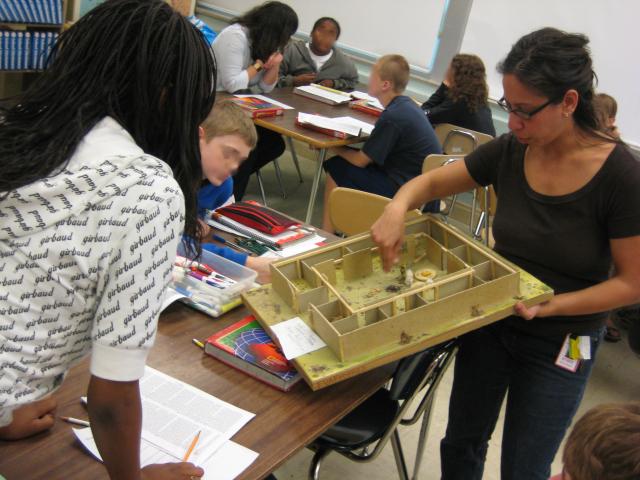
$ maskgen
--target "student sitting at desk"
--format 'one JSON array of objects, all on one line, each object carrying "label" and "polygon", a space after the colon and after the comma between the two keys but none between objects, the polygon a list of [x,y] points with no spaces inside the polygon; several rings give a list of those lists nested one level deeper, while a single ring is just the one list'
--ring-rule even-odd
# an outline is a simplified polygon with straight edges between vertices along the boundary
[{"label": "student sitting at desk", "polygon": [[56,402],[50,394],[60,386],[70,368],[91,353],[88,407],[92,433],[111,479],[195,478],[203,476],[203,470],[188,463],[153,465],[141,469],[139,456],[142,415],[138,380],[143,376],[147,356],[154,341],[161,305],[182,231],[197,239],[196,182],[203,174],[196,131],[214,104],[215,62],[203,37],[186,19],[161,0],[111,0],[99,5],[62,34],[38,79],[0,119],[0,286],[0,364],[0,439],[20,439],[52,427]]},{"label": "student sitting at desk", "polygon": [[378,99],[385,108],[376,123],[374,129],[361,150],[342,147],[333,150],[337,155],[327,160],[323,166],[327,174],[324,197],[323,230],[333,231],[327,206],[330,193],[338,186],[365,191],[388,197],[392,197],[403,184],[421,173],[423,161],[428,154],[440,154],[442,150],[431,125],[418,105],[410,97],[402,95],[409,80],[409,66],[405,58],[399,55],[387,55],[380,58],[373,68],[370,75],[368,93]]},{"label": "student sitting at desk", "polygon": [[[278,81],[279,69],[283,58],[281,52],[298,27],[298,19],[294,10],[286,4],[274,0],[255,7],[237,18],[216,37],[212,46],[216,58],[219,75],[218,89],[233,93],[255,91],[266,93],[272,91]],[[286,148],[282,135],[258,126],[258,144],[234,176],[234,196],[237,201],[242,200],[251,175],[281,155]]]},{"label": "student sitting at desk", "polygon": [[341,31],[339,23],[331,17],[322,17],[316,21],[311,32],[309,43],[301,40],[291,41],[284,50],[283,60],[280,66],[280,79],[278,83],[280,87],[300,86],[315,83],[340,90],[349,90],[354,89],[358,81],[358,73],[352,60],[334,46],[340,35]]},{"label": "student sitting at desk", "polygon": [[[229,101],[218,102],[199,128],[200,151],[206,183],[198,192],[198,215],[202,220],[206,210],[212,210],[234,202],[232,174],[247,157],[257,141],[257,133],[253,123],[240,107]],[[252,269],[258,273],[258,281],[264,283],[270,281],[270,267],[271,259],[251,256],[211,243],[203,243],[202,248]],[[203,238],[208,237],[212,232],[210,227],[202,221]]]},{"label": "student sitting at desk", "polygon": [[480,58],[474,55],[464,54],[458,54],[453,57],[446,73],[445,78],[440,86],[422,106],[432,125],[447,123],[493,136],[496,134],[492,119],[491,111],[487,103],[488,89],[484,64]]}]

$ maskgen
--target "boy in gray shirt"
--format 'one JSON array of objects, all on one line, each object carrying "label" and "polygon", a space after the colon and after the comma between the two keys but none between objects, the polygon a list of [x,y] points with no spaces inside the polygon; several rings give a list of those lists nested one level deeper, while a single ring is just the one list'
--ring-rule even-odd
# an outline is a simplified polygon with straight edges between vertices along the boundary
[{"label": "boy in gray shirt", "polygon": [[328,17],[322,17],[315,22],[311,34],[310,42],[298,41],[291,41],[284,50],[284,57],[280,67],[280,78],[277,85],[281,87],[305,85],[315,83],[341,90],[350,90],[354,88],[358,80],[358,73],[352,60],[341,52],[334,46],[340,34],[340,26],[335,19]]}]

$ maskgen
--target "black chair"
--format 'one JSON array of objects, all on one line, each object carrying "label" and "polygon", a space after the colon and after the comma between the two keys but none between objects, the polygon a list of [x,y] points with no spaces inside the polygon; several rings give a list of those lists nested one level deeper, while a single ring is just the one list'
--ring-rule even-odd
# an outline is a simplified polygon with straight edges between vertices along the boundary
[{"label": "black chair", "polygon": [[[397,428],[399,424],[412,425],[422,418],[422,423],[413,475],[415,479],[424,449],[434,395],[440,380],[457,351],[456,341],[452,340],[402,359],[398,364],[389,387],[381,388],[368,399],[314,441],[308,447],[315,451],[309,470],[308,479],[318,480],[321,461],[330,453],[334,451],[356,462],[370,462],[379,455],[390,439],[399,475],[402,480],[410,479],[408,473]],[[422,398],[410,418],[403,419],[409,414],[413,401],[422,394]]]}]

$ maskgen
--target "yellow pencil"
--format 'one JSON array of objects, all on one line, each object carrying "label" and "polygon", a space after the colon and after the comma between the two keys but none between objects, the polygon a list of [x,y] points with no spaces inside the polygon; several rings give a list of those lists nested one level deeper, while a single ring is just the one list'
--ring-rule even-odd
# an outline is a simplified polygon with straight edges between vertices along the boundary
[{"label": "yellow pencil", "polygon": [[192,343],[199,347],[199,348],[204,349],[204,344],[200,341],[194,338],[193,340],[192,338]]},{"label": "yellow pencil", "polygon": [[195,436],[186,452],[183,458],[183,461],[186,462],[189,458],[195,447],[199,439],[201,432],[202,431],[198,431],[198,432]]}]

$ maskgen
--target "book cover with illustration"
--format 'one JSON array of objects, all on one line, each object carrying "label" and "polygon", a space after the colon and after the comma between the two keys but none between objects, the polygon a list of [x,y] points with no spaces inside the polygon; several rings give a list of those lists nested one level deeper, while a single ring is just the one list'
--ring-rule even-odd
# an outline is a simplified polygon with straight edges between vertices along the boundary
[{"label": "book cover with illustration", "polygon": [[246,96],[241,97],[234,97],[230,99],[232,102],[241,107],[253,118],[255,118],[282,115],[284,111],[282,107],[271,103],[258,97]]},{"label": "book cover with illustration", "polygon": [[277,346],[257,321],[254,316],[250,315],[209,337],[205,345],[205,352],[263,382],[286,392],[302,378],[295,368],[284,356]]}]

